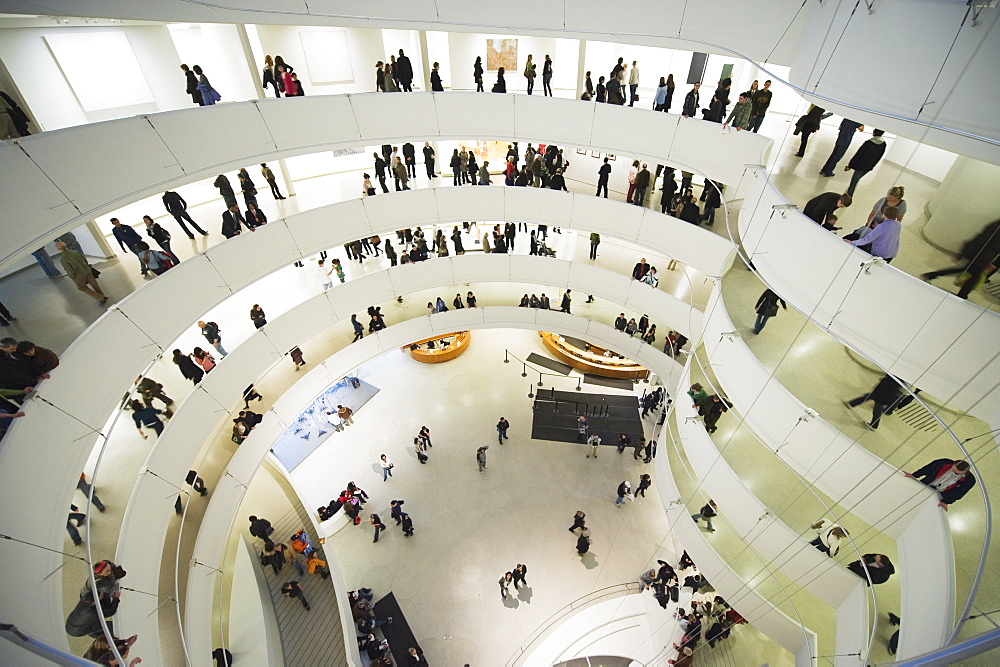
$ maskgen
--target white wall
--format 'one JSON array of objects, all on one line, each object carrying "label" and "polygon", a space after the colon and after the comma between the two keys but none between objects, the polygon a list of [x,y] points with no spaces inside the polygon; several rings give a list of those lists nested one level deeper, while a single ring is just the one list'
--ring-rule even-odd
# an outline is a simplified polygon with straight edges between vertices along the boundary
[{"label": "white wall", "polygon": [[[957,154],[903,137],[897,137],[889,142],[885,153],[884,160],[897,165],[939,184],[943,181],[958,158]],[[854,153],[849,152],[848,157]],[[866,128],[867,133],[871,128]]]},{"label": "white wall", "polygon": [[[311,26],[257,25],[257,30],[264,53],[272,56],[281,55],[294,69],[303,85],[306,96],[353,92],[375,92],[375,62],[386,59],[387,55],[383,42],[383,31],[376,29],[352,28],[331,28]],[[300,34],[308,32],[343,32],[346,38],[347,52],[344,56],[349,58],[353,74],[353,82],[330,84],[316,84],[313,78]],[[264,62],[258,62],[253,76],[260,78]],[[419,59],[410,58],[415,68],[419,67]],[[273,97],[273,87],[267,89],[268,97]]]},{"label": "white wall", "polygon": [[[185,92],[185,79],[179,68],[180,63],[166,26],[80,27],[54,27],[50,28],[16,28],[0,30],[0,57],[18,88],[25,103],[30,108],[41,128],[31,127],[32,132],[38,129],[50,130],[139,114],[183,108],[192,104]],[[144,76],[155,102],[89,112],[84,110],[44,39],[46,35],[59,34],[84,35],[96,40],[109,33],[126,35]],[[114,63],[95,63],[92,67],[106,69],[106,86],[128,86],[131,82],[115,79]]]},{"label": "white wall", "polygon": [[483,59],[485,89],[489,92],[498,77],[496,71],[488,70],[485,47],[487,39],[518,38],[517,69],[504,72],[508,92],[526,92],[527,80],[522,74],[529,53],[533,56],[537,75],[533,94],[542,96],[542,68],[546,54],[551,55],[553,62],[552,88],[572,89],[574,98],[577,85],[578,59],[578,41],[566,39],[478,33],[448,33],[451,79],[453,88],[476,90],[472,75],[474,62],[477,56]]},{"label": "white wall", "polygon": [[932,215],[922,231],[925,237],[933,243],[950,251],[957,252],[967,240],[979,233],[982,228],[1000,216],[1000,166],[982,162],[963,156],[959,156],[928,204]]},{"label": "white wall", "polygon": [[[199,24],[172,24],[168,26],[179,59],[174,65],[178,77],[176,85],[183,92],[185,88],[184,78],[179,68],[180,62],[190,66],[200,65],[213,87],[220,93],[222,103],[255,99],[257,95],[251,79],[249,67],[246,61],[236,26],[224,24],[203,23]],[[195,106],[185,92],[185,107]]]}]

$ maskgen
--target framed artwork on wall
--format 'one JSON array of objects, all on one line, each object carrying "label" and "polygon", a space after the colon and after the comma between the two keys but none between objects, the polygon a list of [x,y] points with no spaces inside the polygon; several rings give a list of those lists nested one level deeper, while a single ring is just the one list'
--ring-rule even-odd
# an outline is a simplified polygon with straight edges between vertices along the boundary
[{"label": "framed artwork on wall", "polygon": [[585,155],[588,153],[587,149],[585,149],[577,148],[576,151],[577,154]]},{"label": "framed artwork on wall", "polygon": [[517,55],[518,39],[486,39],[486,71],[495,71],[503,67],[507,73],[512,73],[517,71]]},{"label": "framed artwork on wall", "polygon": [[614,154],[608,153],[607,152],[606,156],[609,160],[610,161],[614,161],[616,160],[616,156]]},{"label": "framed artwork on wall", "polygon": [[600,152],[591,150],[590,152],[590,156],[594,158],[599,158],[600,156]]}]

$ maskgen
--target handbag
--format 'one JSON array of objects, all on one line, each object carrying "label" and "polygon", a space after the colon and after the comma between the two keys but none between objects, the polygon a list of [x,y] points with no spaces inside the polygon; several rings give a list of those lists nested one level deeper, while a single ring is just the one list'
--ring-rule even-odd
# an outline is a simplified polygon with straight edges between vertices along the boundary
[{"label": "handbag", "polygon": [[96,279],[100,277],[100,272],[95,268],[91,266],[91,268],[90,266],[92,276]]},{"label": "handbag", "polygon": [[374,187],[370,187],[372,188],[368,188],[366,192],[368,196],[372,196],[376,195],[376,191]]}]

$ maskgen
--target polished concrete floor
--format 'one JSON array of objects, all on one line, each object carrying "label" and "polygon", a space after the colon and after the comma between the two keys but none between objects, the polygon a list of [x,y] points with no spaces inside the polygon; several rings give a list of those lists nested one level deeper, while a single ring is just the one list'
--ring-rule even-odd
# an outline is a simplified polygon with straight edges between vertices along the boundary
[{"label": "polished concrete floor", "polygon": [[[861,392],[873,383],[874,373],[855,363],[852,377],[819,370],[843,367],[850,355],[821,332],[803,333],[795,315],[782,312],[752,344],[761,359],[776,366],[779,380],[812,406],[826,400],[830,408],[819,409],[826,419],[841,419],[845,429],[856,428],[864,441],[886,456],[910,433],[893,434],[885,427],[874,435],[862,431],[863,425],[836,402]],[[61,351],[103,311],[76,291],[66,279],[45,279],[36,266],[0,281],[0,298],[20,319],[4,332]],[[860,225],[870,205],[892,184],[905,183],[910,211],[904,223],[903,249],[893,266],[916,273],[948,264],[947,256],[928,246],[918,234],[925,218],[922,211],[935,185],[885,162],[859,187],[856,208],[850,209]],[[119,486],[114,480],[132,478],[152,443],[140,441],[130,424],[116,426],[105,455],[97,483],[99,493],[109,509],[106,514],[95,515],[90,539],[103,557],[113,551],[130,488]],[[831,119],[813,139],[806,159],[791,158],[798,141],[779,143],[772,152],[773,178],[789,199],[802,203],[819,192],[843,186],[843,177],[825,179],[816,174],[831,145],[837,129]],[[264,191],[258,197],[269,217],[278,217],[357,194],[357,171],[297,181],[297,197],[274,203]],[[949,515],[955,535],[958,573],[966,576],[976,563],[979,549],[965,547],[982,539],[984,513],[971,496]],[[271,317],[283,310],[284,294],[290,289],[305,295],[319,290],[310,268],[297,272],[290,266],[255,286],[245,300],[264,303],[270,293],[274,306],[268,310]],[[192,204],[192,215],[214,234],[206,240],[174,241],[174,250],[183,259],[204,245],[223,240],[214,230],[219,208],[216,191],[205,182],[181,190]],[[117,301],[143,282],[133,255],[99,264],[108,293]],[[752,321],[751,308],[760,287],[747,273],[742,278],[735,271],[726,282],[727,305],[739,325],[738,303],[745,304],[744,327]],[[213,320],[231,322],[226,331],[228,345],[250,334],[251,326],[245,319],[246,303],[239,302],[212,311]],[[605,240],[598,263],[627,272],[640,250]],[[586,242],[567,234],[560,241],[559,256],[585,260]],[[201,468],[207,479],[226,464],[227,448],[211,448]],[[159,378],[175,398],[183,397],[190,388],[176,378],[176,370],[164,366]],[[985,437],[973,442],[983,458],[979,464],[995,466],[995,442]],[[66,572],[68,600],[77,592],[84,568],[70,564]],[[787,118],[776,116],[765,122],[764,132],[779,139],[788,128]],[[142,213],[162,211],[162,205],[156,200],[124,208],[132,213],[122,219],[137,219]],[[967,438],[989,430],[967,417],[956,427]],[[665,274],[660,287],[678,293],[688,289],[686,280],[669,280]],[[939,437],[922,456],[954,454]],[[367,261],[363,268],[348,262],[348,277],[382,267]],[[188,349],[203,342],[194,330],[177,343]],[[910,438],[918,446],[901,454],[898,465],[917,455],[925,441]],[[996,579],[995,558],[990,560],[984,593]],[[193,520],[204,502],[197,497],[188,510]],[[292,380],[292,373],[288,378],[274,381],[273,393]],[[571,189],[587,192],[591,187],[570,181]],[[976,293],[972,301],[992,305],[982,293]],[[699,288],[694,297],[701,304],[707,291]],[[987,612],[998,605],[980,602],[977,606]],[[612,197],[623,198],[622,183],[618,187]],[[416,187],[426,186],[426,179],[419,174]],[[846,229],[852,226],[847,215],[840,218]],[[813,403],[809,392],[820,394]],[[450,182],[442,177],[434,186]]]}]

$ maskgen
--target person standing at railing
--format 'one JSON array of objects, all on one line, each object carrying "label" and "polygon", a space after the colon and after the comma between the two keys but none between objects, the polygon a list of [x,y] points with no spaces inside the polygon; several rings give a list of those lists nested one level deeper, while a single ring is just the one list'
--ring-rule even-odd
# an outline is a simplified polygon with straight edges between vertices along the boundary
[{"label": "person standing at railing", "polygon": [[948,506],[966,495],[976,485],[976,477],[969,471],[970,465],[966,460],[936,459],[912,473],[905,473],[906,477],[917,480],[937,492],[939,499],[939,506],[947,512]]}]

